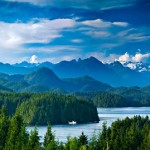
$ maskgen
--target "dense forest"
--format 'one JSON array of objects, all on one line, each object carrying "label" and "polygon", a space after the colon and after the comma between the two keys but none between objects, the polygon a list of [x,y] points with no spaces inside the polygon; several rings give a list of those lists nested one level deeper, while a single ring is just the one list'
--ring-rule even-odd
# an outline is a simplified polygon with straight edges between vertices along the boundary
[{"label": "dense forest", "polygon": [[[126,93],[122,92],[124,94],[118,94],[117,92],[116,93],[110,92],[111,93],[105,92],[76,92],[71,94],[75,96],[79,99],[83,99],[92,102],[98,107],[106,107],[104,108],[111,107],[139,107],[146,106],[144,107],[150,106],[150,95],[148,96],[146,96],[139,91],[138,91],[134,93],[131,91],[132,92],[127,92],[127,90],[124,90],[125,92]],[[119,91],[122,89],[123,89],[122,87]],[[141,97],[138,96],[141,95]],[[114,91],[117,91],[117,89],[116,90]]]},{"label": "dense forest", "polygon": [[48,123],[47,131],[44,137],[44,142],[40,144],[40,139],[36,126],[35,129],[29,133],[28,133],[23,122],[23,121],[22,117],[18,114],[13,115],[11,118],[6,115],[5,107],[2,107],[0,117],[0,149],[3,150],[105,150],[103,149],[112,150],[149,150],[150,148],[150,121],[148,117],[144,118],[140,116],[136,116],[132,118],[127,118],[123,120],[118,120],[114,122],[111,126],[112,127],[107,127],[107,123],[103,123],[103,127],[102,130],[100,130],[98,134],[93,134],[93,136],[90,140],[83,132],[79,137],[70,138],[69,137],[66,143],[64,143],[58,142],[55,138],[55,137],[51,129],[51,127]]},{"label": "dense forest", "polygon": [[92,122],[96,122],[100,120],[98,116],[96,107],[91,103],[84,100],[78,100],[76,97],[72,96],[66,96],[61,94],[43,93],[0,93],[0,106],[4,105],[6,107],[7,113],[11,116],[16,113],[22,115],[24,123],[32,125],[46,125],[48,121],[52,123],[50,124],[66,124],[70,121],[75,121],[78,123]]}]

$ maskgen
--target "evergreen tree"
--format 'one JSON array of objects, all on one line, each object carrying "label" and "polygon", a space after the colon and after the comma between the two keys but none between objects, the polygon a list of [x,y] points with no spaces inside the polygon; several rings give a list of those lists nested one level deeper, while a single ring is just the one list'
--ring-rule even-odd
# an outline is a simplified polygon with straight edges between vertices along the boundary
[{"label": "evergreen tree", "polygon": [[107,138],[107,125],[106,124],[108,123],[104,122],[103,123],[102,127],[102,131],[103,132],[99,133],[97,144],[97,148],[100,149],[106,149],[107,145],[107,141],[108,143]]},{"label": "evergreen tree", "polygon": [[[27,134],[25,128],[23,124],[22,117],[20,115],[16,114],[17,115],[14,115],[10,122],[10,126],[9,126],[7,138],[5,146],[5,150],[21,150],[24,148],[21,146],[29,144],[26,142],[28,142],[27,139],[28,141]],[[26,139],[23,138],[26,137]]]},{"label": "evergreen tree", "polygon": [[0,150],[2,150],[3,149],[5,145],[8,132],[10,121],[8,117],[7,115],[6,117],[6,110],[4,106],[3,105],[1,109],[0,120]]},{"label": "evergreen tree", "polygon": [[70,149],[68,150],[79,150],[80,146],[80,143],[79,143],[77,138],[75,137],[70,139],[70,143],[69,147]]},{"label": "evergreen tree", "polygon": [[94,132],[91,138],[88,146],[89,148],[89,150],[97,150],[97,136],[95,132]]},{"label": "evergreen tree", "polygon": [[59,150],[58,147],[57,143],[53,140],[49,143],[48,144],[45,148],[45,150]]},{"label": "evergreen tree", "polygon": [[88,143],[87,137],[84,133],[83,131],[79,137],[79,141],[81,145],[87,145]]},{"label": "evergreen tree", "polygon": [[45,149],[50,149],[50,147],[54,147],[55,143],[54,145],[55,141],[54,142],[55,138],[51,130],[51,128],[50,124],[48,124],[47,131],[44,138],[44,143],[43,144]]},{"label": "evergreen tree", "polygon": [[30,150],[40,150],[41,148],[39,140],[40,142],[40,138],[38,134],[37,128],[35,127],[33,131],[32,130],[30,135],[29,142],[29,146]]},{"label": "evergreen tree", "polygon": [[146,137],[145,135],[145,138],[143,142],[143,150],[150,150],[150,129],[149,132],[147,135]]},{"label": "evergreen tree", "polygon": [[15,148],[17,150],[29,150],[29,144],[28,146],[29,140],[29,135],[26,130],[25,126],[23,125],[21,128],[20,132],[18,136],[18,140],[16,141],[20,141],[16,143]]}]

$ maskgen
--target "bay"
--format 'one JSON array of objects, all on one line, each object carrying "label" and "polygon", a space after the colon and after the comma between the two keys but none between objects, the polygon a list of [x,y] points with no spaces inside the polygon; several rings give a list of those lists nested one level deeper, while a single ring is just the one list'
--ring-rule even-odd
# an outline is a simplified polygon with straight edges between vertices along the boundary
[{"label": "bay", "polygon": [[[98,114],[100,119],[99,123],[89,123],[85,124],[67,125],[52,125],[52,131],[54,132],[56,139],[57,140],[62,141],[64,144],[67,140],[67,137],[75,137],[73,136],[79,137],[81,134],[81,132],[84,132],[88,137],[89,140],[92,136],[94,132],[97,133],[102,129],[102,126],[103,122],[107,122],[107,126],[109,126],[115,121],[118,119],[123,119],[127,117],[131,118],[132,117],[136,115],[140,115],[144,117],[147,116],[149,116],[150,118],[150,107],[125,107],[123,108],[97,108]],[[47,126],[37,126],[37,127],[41,141],[42,143],[43,141],[43,139],[46,132]],[[29,133],[35,128],[33,126],[31,127],[32,126],[26,128]]]}]

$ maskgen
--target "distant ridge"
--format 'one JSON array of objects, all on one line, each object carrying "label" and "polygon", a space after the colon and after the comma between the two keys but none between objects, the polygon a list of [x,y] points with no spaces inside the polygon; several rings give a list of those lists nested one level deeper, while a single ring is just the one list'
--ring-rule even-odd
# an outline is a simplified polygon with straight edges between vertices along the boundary
[{"label": "distant ridge", "polygon": [[[36,63],[32,63],[24,62],[11,65],[9,64],[0,63],[0,72],[8,75],[23,75],[32,73],[44,67],[51,69],[59,78],[77,78],[83,76],[89,76],[101,82],[108,84],[112,86],[146,86],[150,85],[150,80],[149,75],[150,77],[150,71],[141,71],[145,68],[141,68],[141,70],[140,67],[145,67],[146,65],[142,65],[142,63],[138,63],[136,64],[139,68],[139,69],[131,69],[127,67],[128,63],[126,65],[122,65],[120,62],[116,61],[112,63],[108,64],[104,64],[100,61],[94,57],[88,57],[90,58],[74,60],[76,59],[74,59],[70,61],[62,61],[56,64],[54,64],[50,62]],[[18,78],[16,78],[16,76],[12,77],[10,77],[12,81],[16,82]],[[62,85],[59,87],[63,87],[63,83]],[[33,79],[36,84],[35,80],[37,79]],[[147,63],[147,68],[148,68],[148,64]],[[22,78],[21,76],[19,77]]]},{"label": "distant ridge", "polygon": [[63,61],[57,64],[53,67],[53,70],[59,77],[64,78],[73,78],[87,75],[98,80],[111,85],[117,85],[119,84],[118,81],[121,80],[119,76],[111,69],[109,68],[100,61],[94,57],[89,57],[91,58],[83,59],[84,60],[79,59],[78,61]]},{"label": "distant ridge", "polygon": [[5,86],[9,88],[14,91],[19,92],[50,92],[50,91],[58,93],[67,92],[84,91],[82,92],[93,91],[105,91],[111,88],[112,87],[108,85],[94,79],[88,76],[86,76],[75,78],[69,78],[61,79],[50,69],[45,67],[41,67],[43,68],[40,68],[36,71],[34,71],[31,73],[24,75],[11,75],[1,74],[0,83],[0,85]]}]

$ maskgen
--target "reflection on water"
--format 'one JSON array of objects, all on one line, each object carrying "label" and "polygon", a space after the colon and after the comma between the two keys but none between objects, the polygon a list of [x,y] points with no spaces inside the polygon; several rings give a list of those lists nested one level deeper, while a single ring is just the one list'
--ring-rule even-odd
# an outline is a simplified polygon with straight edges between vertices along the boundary
[{"label": "reflection on water", "polygon": [[[124,108],[98,108],[98,114],[100,118],[100,122],[98,123],[81,124],[71,125],[56,125],[52,126],[52,131],[55,133],[56,139],[60,140],[58,141],[66,142],[68,136],[72,137],[76,136],[77,137],[81,134],[82,130],[88,137],[88,138],[92,138],[91,137],[94,131],[98,133],[101,128],[104,121],[107,122],[107,125],[110,126],[112,122],[118,119],[123,119],[128,116],[128,117],[132,117],[135,115],[140,115],[144,117],[148,115],[150,118],[150,107],[126,107]],[[39,135],[41,136],[41,141],[43,141],[43,137],[46,132],[46,126],[38,126]],[[35,127],[29,127],[26,129],[30,132]]]}]

